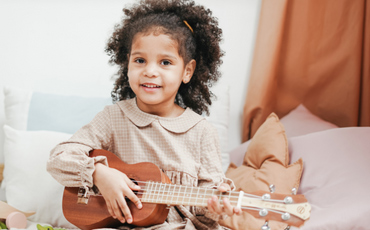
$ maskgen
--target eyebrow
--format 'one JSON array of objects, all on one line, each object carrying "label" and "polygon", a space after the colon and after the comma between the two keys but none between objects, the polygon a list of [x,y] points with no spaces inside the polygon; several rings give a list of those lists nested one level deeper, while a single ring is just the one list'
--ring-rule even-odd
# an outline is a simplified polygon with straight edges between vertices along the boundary
[{"label": "eyebrow", "polygon": [[[159,56],[162,56],[166,58],[173,59],[177,60],[178,58],[175,56],[168,54],[159,54]],[[144,52],[137,51],[135,52],[134,52],[131,54],[132,56],[137,55],[142,55],[143,53]]]}]

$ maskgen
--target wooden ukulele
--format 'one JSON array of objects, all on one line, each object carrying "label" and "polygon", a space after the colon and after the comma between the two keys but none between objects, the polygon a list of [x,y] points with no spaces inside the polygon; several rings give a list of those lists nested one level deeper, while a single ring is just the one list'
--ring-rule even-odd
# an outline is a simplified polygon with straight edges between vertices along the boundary
[{"label": "wooden ukulele", "polygon": [[[215,195],[219,197],[220,203],[222,206],[222,198],[227,197],[232,205],[240,207],[254,216],[258,218],[263,218],[266,220],[275,220],[286,223],[287,225],[299,227],[303,224],[305,220],[309,219],[311,207],[303,195],[290,195],[278,194],[261,191],[255,192],[251,194],[247,194],[242,191],[221,192],[215,189],[196,187],[190,187],[171,184],[169,179],[156,165],[147,162],[135,164],[127,164],[120,160],[117,156],[110,152],[105,150],[94,150],[90,152],[90,157],[101,156],[106,156],[110,167],[119,170],[124,173],[133,181],[138,184],[141,188],[136,194],[143,204],[143,208],[139,210],[133,203],[127,200],[128,205],[132,213],[134,226],[148,226],[163,223],[166,219],[169,211],[168,207],[173,205],[196,206],[206,207],[208,199]],[[95,186],[87,191],[82,187],[65,187],[63,198],[63,213],[67,220],[81,229],[90,229],[106,227],[113,227],[122,225],[119,221],[113,218],[109,213],[104,199]]]}]

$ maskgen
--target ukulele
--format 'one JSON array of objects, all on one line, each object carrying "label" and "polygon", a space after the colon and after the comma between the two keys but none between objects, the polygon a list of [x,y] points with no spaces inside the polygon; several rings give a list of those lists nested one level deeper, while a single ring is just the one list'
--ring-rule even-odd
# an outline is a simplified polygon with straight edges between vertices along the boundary
[{"label": "ukulele", "polygon": [[[103,156],[107,157],[109,167],[117,169],[124,173],[135,183],[142,188],[138,191],[134,191],[142,203],[143,207],[139,210],[130,200],[126,199],[129,208],[133,217],[133,226],[148,226],[162,223],[166,220],[170,206],[178,205],[207,207],[207,199],[215,195],[218,196],[221,207],[222,201],[224,197],[228,198],[232,206],[236,206],[258,218],[263,218],[266,220],[276,220],[288,224],[286,225],[300,227],[310,216],[311,207],[303,195],[288,195],[272,193],[261,191],[246,194],[242,191],[235,191],[221,192],[216,189],[197,187],[191,187],[172,184],[168,177],[155,164],[147,162],[132,164],[126,164],[111,152],[104,150],[94,150],[90,152],[90,157]],[[109,213],[103,197],[95,186],[87,190],[83,187],[65,187],[63,197],[63,211],[64,215],[67,220],[81,229],[91,229],[107,227],[115,227],[123,224],[112,217]]]}]

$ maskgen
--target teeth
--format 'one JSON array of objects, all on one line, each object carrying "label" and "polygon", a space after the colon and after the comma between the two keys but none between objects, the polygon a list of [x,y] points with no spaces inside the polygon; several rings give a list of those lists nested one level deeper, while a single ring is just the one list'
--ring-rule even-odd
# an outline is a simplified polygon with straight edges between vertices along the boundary
[{"label": "teeth", "polygon": [[143,86],[150,88],[160,88],[160,86],[154,85],[147,85],[143,84]]}]

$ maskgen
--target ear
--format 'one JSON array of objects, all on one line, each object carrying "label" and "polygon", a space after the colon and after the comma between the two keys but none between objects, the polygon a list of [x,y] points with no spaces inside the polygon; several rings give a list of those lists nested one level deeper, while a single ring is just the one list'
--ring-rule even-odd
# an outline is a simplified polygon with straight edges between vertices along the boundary
[{"label": "ear", "polygon": [[187,84],[191,79],[195,70],[196,66],[196,62],[193,58],[191,61],[186,64],[184,74],[182,80],[184,84]]}]

